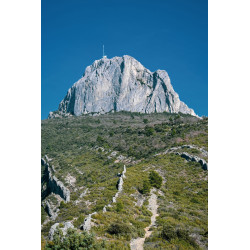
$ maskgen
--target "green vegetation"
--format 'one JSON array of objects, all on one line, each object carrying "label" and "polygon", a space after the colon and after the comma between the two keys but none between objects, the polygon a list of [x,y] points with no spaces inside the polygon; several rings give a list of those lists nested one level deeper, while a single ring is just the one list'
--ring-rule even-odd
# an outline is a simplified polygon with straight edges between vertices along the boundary
[{"label": "green vegetation", "polygon": [[[96,116],[85,115],[78,117],[72,117],[42,121],[42,158],[45,154],[51,159],[50,164],[54,166],[56,177],[71,191],[71,201],[67,203],[54,195],[44,193],[43,201],[48,199],[52,205],[60,209],[54,222],[46,219],[50,218],[42,207],[41,211],[43,227],[42,228],[42,249],[62,249],[114,249],[130,249],[129,244],[131,239],[144,236],[146,227],[150,225],[152,213],[148,209],[148,200],[150,191],[153,187],[157,189],[158,216],[156,224],[150,237],[145,240],[144,249],[188,249],[207,248],[207,172],[202,169],[199,163],[187,162],[178,155],[171,154],[154,156],[173,147],[190,144],[207,149],[207,117],[201,120],[189,115],[164,113],[158,114],[144,114],[125,112],[119,112]],[[64,239],[59,231],[56,237],[51,243],[48,239],[48,233],[51,226],[55,223],[61,223],[70,220],[76,229],[69,231]],[[106,213],[101,212],[104,206],[110,204],[117,190],[118,173],[122,172],[124,163],[127,168],[122,191],[117,198],[117,202],[108,207]],[[89,213],[97,212],[92,218],[93,224],[90,234],[86,234],[80,228]],[[178,150],[205,158],[199,150],[185,148]],[[47,181],[44,175],[44,166],[42,170],[42,186],[46,189]],[[140,197],[142,203],[138,202]]]},{"label": "green vegetation", "polygon": [[116,203],[116,210],[118,213],[122,211],[123,211],[124,207],[124,204],[123,203],[119,201],[119,202]]},{"label": "green vegetation", "polygon": [[130,235],[133,230],[133,228],[128,224],[123,223],[119,222],[115,222],[117,223],[112,223],[109,228],[108,231],[110,234],[123,235]]},{"label": "green vegetation", "polygon": [[143,188],[140,190],[139,191],[143,194],[148,194],[150,192],[151,186],[149,181],[148,180],[144,180],[143,183]]},{"label": "green vegetation", "polygon": [[149,178],[151,186],[159,189],[161,187],[162,183],[162,178],[156,171],[152,171],[151,173],[150,171]]},{"label": "green vegetation", "polygon": [[188,243],[193,247],[196,249],[199,249],[199,247],[195,241],[195,240],[190,237],[188,233],[189,232],[184,229],[178,228],[177,229],[169,225],[164,225],[163,227],[162,234],[162,238],[163,238],[170,242],[175,240],[177,239],[181,241],[182,240]]},{"label": "green vegetation", "polygon": [[86,232],[78,233],[73,229],[68,229],[66,236],[64,238],[62,231],[59,229],[55,232],[53,241],[48,243],[45,248],[47,250],[52,249],[50,250],[63,249],[67,250],[70,249],[84,249],[88,250],[93,249],[100,249],[98,245],[95,241],[93,234],[87,234]]}]

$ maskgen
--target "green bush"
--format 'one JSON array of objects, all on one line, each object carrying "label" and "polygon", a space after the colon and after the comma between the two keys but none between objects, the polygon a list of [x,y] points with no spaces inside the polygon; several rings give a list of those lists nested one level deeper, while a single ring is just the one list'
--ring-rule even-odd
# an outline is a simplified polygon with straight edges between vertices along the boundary
[{"label": "green bush", "polygon": [[98,144],[98,145],[103,146],[106,142],[106,140],[100,136],[98,134],[96,141]]},{"label": "green bush", "polygon": [[150,136],[154,134],[154,128],[152,127],[146,126],[145,128],[145,132],[146,136]]},{"label": "green bush", "polygon": [[169,240],[177,238],[177,234],[175,228],[172,226],[168,225],[164,225],[162,231],[161,236],[168,241],[171,241]]},{"label": "green bush", "polygon": [[193,203],[199,203],[198,199],[194,198],[193,197],[190,201]]},{"label": "green bush", "polygon": [[125,205],[121,202],[117,202],[116,205],[116,210],[117,212],[121,212],[123,210],[124,206]]},{"label": "green bush", "polygon": [[77,220],[76,219],[73,223],[74,227],[78,228],[83,224],[85,217],[84,215],[80,215]]},{"label": "green bush", "polygon": [[144,180],[143,183],[143,188],[139,190],[142,194],[148,194],[150,192],[151,186],[149,181],[148,180]]},{"label": "green bush", "polygon": [[162,183],[162,178],[156,171],[152,171],[151,173],[150,171],[149,178],[151,186],[155,187],[159,189],[161,187]]},{"label": "green bush", "polygon": [[156,124],[154,127],[155,131],[158,132],[163,132],[164,131],[161,125],[160,124]]},{"label": "green bush", "polygon": [[176,135],[176,130],[177,129],[173,128],[171,134],[172,136]]},{"label": "green bush", "polygon": [[192,246],[196,249],[199,249],[199,247],[195,240],[190,237],[187,230],[180,228],[175,228],[174,226],[170,225],[164,225],[162,231],[161,236],[168,241],[170,241],[173,239],[177,239],[182,240],[186,242]]},{"label": "green bush", "polygon": [[133,231],[135,231],[133,227],[131,225],[121,222],[114,222],[116,223],[112,223],[108,229],[108,233],[116,235],[121,235],[126,236],[130,235]]},{"label": "green bush", "polygon": [[148,123],[148,119],[143,119],[143,121],[145,124]]},{"label": "green bush", "polygon": [[45,248],[46,250],[53,249],[51,250],[66,249],[83,249],[88,250],[93,249],[97,249],[97,243],[95,242],[93,234],[88,234],[87,232],[79,233],[74,229],[69,228],[65,237],[63,237],[62,231],[59,229],[56,230],[54,234],[53,241],[48,242]]},{"label": "green bush", "polygon": [[67,208],[67,203],[66,203],[63,201],[61,201],[60,205],[60,209],[65,208]]}]

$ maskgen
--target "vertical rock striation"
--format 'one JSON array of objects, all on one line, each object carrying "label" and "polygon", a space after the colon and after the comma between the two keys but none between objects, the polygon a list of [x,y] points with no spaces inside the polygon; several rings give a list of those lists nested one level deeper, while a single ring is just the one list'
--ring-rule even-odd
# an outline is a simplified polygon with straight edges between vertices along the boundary
[{"label": "vertical rock striation", "polygon": [[179,100],[179,96],[174,90],[171,84],[169,76],[167,72],[163,70],[159,70],[152,72],[144,67],[143,65],[131,56],[125,55],[122,57],[115,57],[110,59],[104,58],[95,61],[92,65],[87,67],[83,76],[68,90],[67,94],[60,104],[57,112],[50,112],[49,118],[57,117],[58,114],[67,115],[72,114],[78,116],[82,114],[93,113],[106,113],[112,111],[126,111],[146,113],[159,112],[182,113],[189,114],[196,116],[193,110],[189,108],[186,104]]}]

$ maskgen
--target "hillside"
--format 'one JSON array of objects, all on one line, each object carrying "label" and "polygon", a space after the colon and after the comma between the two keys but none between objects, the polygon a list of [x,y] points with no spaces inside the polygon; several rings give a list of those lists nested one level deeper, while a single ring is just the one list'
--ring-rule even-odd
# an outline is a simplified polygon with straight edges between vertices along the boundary
[{"label": "hillside", "polygon": [[[200,119],[188,114],[153,113],[147,114],[124,112],[116,112],[100,115],[84,115],[50,119],[42,121],[42,156],[41,181],[42,205],[41,209],[42,221],[42,248],[53,249],[81,249],[80,246],[91,249],[207,249],[208,230],[207,225],[208,193],[207,180],[208,174],[207,167],[208,157],[207,118]],[[60,230],[56,231],[56,225]],[[68,227],[68,235],[65,235]]]}]

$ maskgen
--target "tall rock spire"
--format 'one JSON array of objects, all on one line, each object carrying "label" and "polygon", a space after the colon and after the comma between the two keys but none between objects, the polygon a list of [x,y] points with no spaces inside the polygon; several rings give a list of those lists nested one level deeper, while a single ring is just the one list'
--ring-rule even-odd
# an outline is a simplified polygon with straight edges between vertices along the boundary
[{"label": "tall rock spire", "polygon": [[[182,113],[189,114],[196,116],[193,110],[189,108],[186,104],[179,100],[179,96],[174,90],[167,72],[163,70],[159,70],[152,72],[144,67],[143,65],[131,56],[125,55],[122,57],[116,57],[109,59],[104,56],[106,60],[101,59],[95,61],[92,65],[87,67],[82,78],[77,81],[68,91],[66,96],[61,102],[59,106],[58,112],[62,114],[70,113],[77,116],[88,113],[104,113],[112,111],[126,111],[146,113],[159,112]],[[49,116],[53,117],[53,113]]]}]

